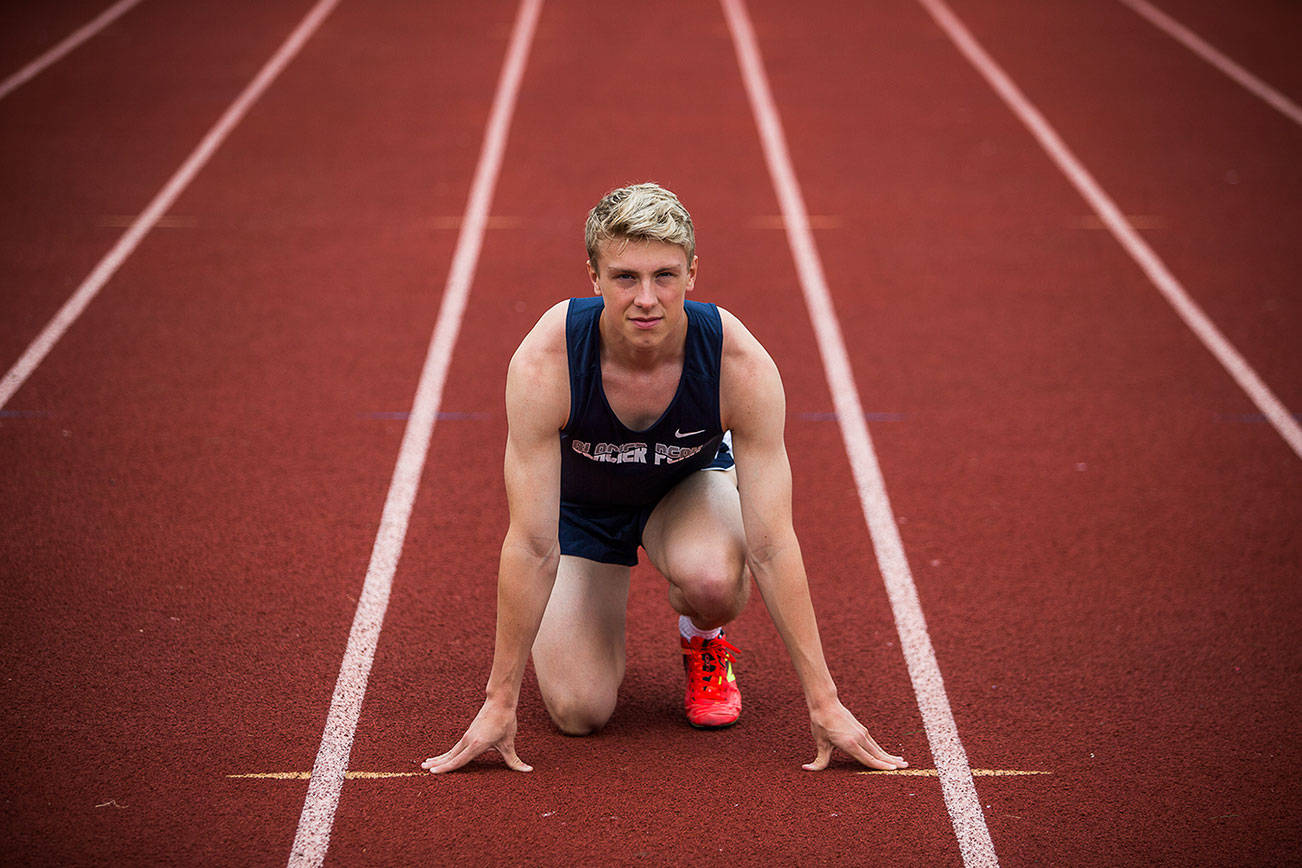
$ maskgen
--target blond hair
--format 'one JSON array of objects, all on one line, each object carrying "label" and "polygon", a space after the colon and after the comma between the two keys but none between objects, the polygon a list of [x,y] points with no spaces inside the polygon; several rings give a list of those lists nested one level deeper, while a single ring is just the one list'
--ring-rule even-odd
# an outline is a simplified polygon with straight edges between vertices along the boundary
[{"label": "blond hair", "polygon": [[654,183],[649,182],[619,188],[608,192],[589,213],[585,227],[585,240],[588,257],[595,267],[597,263],[597,247],[602,242],[618,238],[635,240],[664,242],[682,247],[690,264],[694,256],[695,240],[692,218],[674,193]]}]

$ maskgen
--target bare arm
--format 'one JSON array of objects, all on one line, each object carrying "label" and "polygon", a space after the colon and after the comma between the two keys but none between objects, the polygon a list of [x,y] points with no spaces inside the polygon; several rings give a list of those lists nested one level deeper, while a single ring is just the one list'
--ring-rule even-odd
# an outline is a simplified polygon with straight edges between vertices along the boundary
[{"label": "bare arm", "polygon": [[557,353],[557,307],[547,313],[518,349],[508,370],[506,398],[509,431],[505,452],[505,480],[511,523],[502,546],[498,575],[497,620],[493,660],[484,705],[464,735],[450,751],[424,761],[423,767],[436,773],[454,770],[490,749],[497,749],[510,767],[521,772],[532,770],[515,752],[516,710],[524,670],[555,580],[559,556],[557,533],[560,492],[560,459],[557,433],[568,415],[569,397],[565,363],[562,309]]},{"label": "bare arm", "polygon": [[732,430],[749,566],[774,623],[788,651],[805,695],[818,754],[807,770],[825,769],[834,747],[841,748],[865,765],[883,770],[906,767],[904,759],[887,754],[841,703],[824,657],[802,557],[792,522],[790,466],[784,443],[785,398],[779,372],[767,353],[734,317],[725,314],[725,342],[721,392],[725,397],[725,423]]}]

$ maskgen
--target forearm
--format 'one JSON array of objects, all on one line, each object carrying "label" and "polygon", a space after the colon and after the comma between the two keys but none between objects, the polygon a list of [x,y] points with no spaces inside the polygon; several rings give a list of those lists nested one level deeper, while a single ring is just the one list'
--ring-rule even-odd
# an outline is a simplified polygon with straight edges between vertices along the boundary
[{"label": "forearm", "polygon": [[488,700],[516,707],[524,670],[554,583],[559,559],[559,547],[555,544],[548,548],[519,539],[509,532],[502,548],[498,581],[497,620],[493,663],[486,691]]},{"label": "forearm", "polygon": [[786,647],[803,689],[807,703],[811,711],[837,701],[836,688],[826,664],[799,547],[793,536],[786,544],[770,548],[762,557],[750,559],[749,564],[774,624]]}]

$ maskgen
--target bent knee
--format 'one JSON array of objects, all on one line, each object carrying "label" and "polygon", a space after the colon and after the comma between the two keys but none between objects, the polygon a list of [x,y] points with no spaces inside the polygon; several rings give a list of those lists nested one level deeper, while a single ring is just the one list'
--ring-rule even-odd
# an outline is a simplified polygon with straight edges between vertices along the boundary
[{"label": "bent knee", "polygon": [[722,624],[732,620],[739,615],[744,608],[749,596],[748,576],[744,563],[733,564],[707,563],[679,570],[670,579],[688,605],[699,617]]},{"label": "bent knee", "polygon": [[584,736],[593,734],[601,730],[612,716],[616,702],[615,690],[610,692],[583,694],[568,692],[557,695],[555,691],[550,696],[544,691],[544,703],[551,718],[561,732],[571,736]]}]

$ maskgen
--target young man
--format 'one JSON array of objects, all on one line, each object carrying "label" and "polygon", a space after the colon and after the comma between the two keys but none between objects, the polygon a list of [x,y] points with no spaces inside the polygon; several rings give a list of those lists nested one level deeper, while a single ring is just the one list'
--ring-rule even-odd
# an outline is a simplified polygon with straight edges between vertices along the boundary
[{"label": "young man", "polygon": [[[836,747],[873,769],[904,768],[904,759],[885,753],[840,701],[825,662],[791,514],[791,476],[783,439],[785,399],[777,368],[757,340],[728,311],[685,299],[698,275],[691,218],[674,194],[652,183],[612,190],[591,210],[586,227],[588,271],[596,298],[570,300],[551,307],[521,343],[509,366],[506,394],[509,431],[504,463],[511,520],[500,558],[495,653],[484,704],[463,737],[447,753],[425,760],[423,767],[436,773],[454,770],[489,749],[496,749],[512,769],[530,771],[515,752],[516,709],[523,672],[530,650],[546,708],[560,730],[582,736],[599,730],[612,714],[625,666],[625,614],[630,575],[640,544],[668,582],[669,603],[678,613],[687,680],[685,712],[694,727],[717,728],[735,723],[742,708],[730,646],[721,628],[743,611],[753,576],[803,685],[818,756],[805,769],[824,769]],[[735,467],[725,434],[736,451]]]}]

